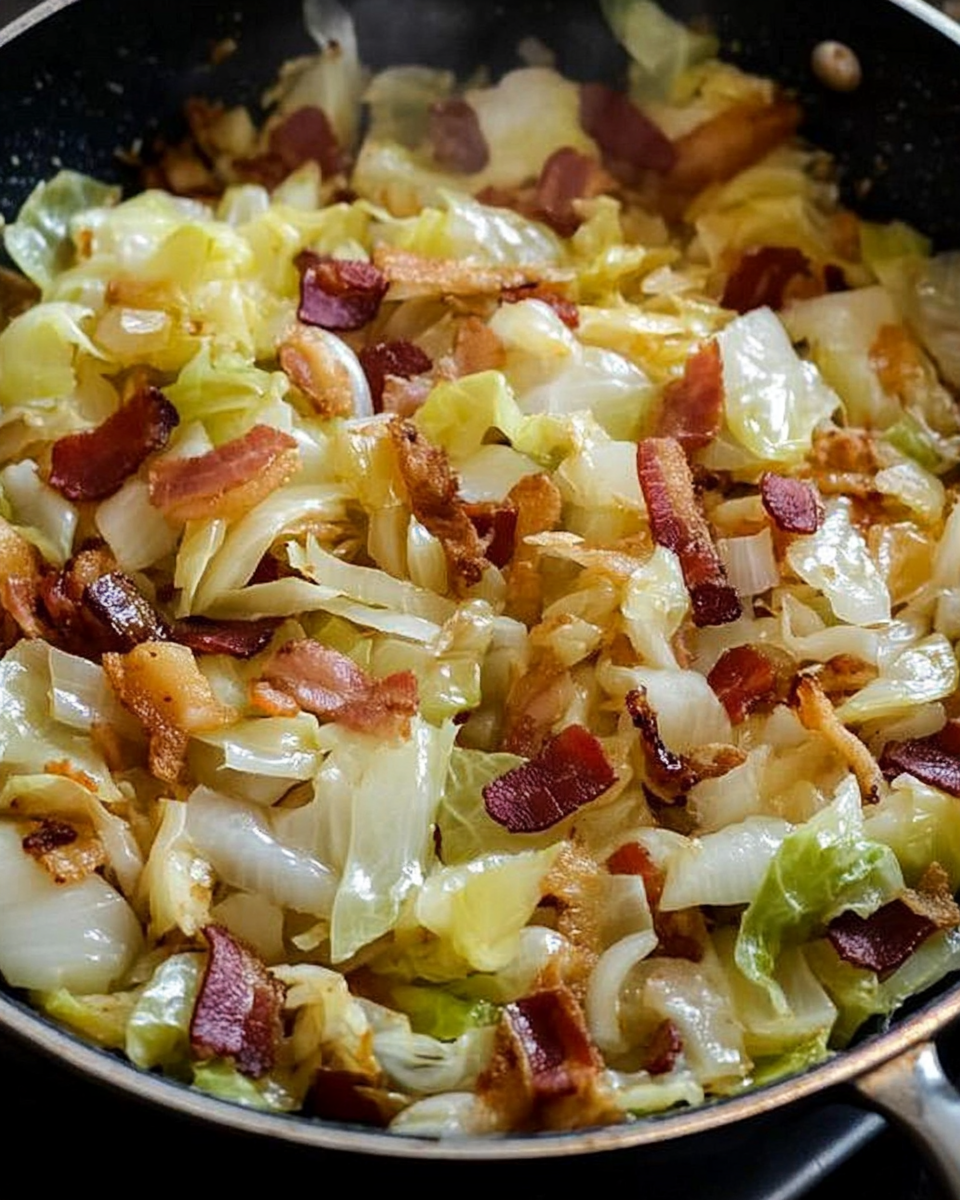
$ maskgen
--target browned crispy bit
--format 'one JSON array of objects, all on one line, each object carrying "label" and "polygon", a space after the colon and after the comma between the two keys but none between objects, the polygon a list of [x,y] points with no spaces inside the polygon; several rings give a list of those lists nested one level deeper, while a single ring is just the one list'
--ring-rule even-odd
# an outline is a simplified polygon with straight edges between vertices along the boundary
[{"label": "browned crispy bit", "polygon": [[523,477],[508,493],[507,502],[517,509],[517,521],[514,535],[515,547],[512,559],[505,572],[507,587],[506,609],[509,615],[532,627],[539,620],[542,609],[542,578],[538,568],[539,548],[525,544],[525,539],[556,528],[561,519],[562,499],[556,484],[545,473]]},{"label": "browned crispy bit", "polygon": [[877,762],[869,750],[859,738],[844,726],[837,716],[834,707],[817,680],[811,676],[801,676],[796,683],[794,698],[797,714],[805,728],[820,733],[845,761],[856,776],[864,803],[874,803],[880,798],[883,775]]},{"label": "browned crispy bit", "polygon": [[875,475],[882,465],[877,439],[868,431],[856,429],[826,429],[817,431],[813,434],[813,447],[807,461],[811,476],[822,494],[868,497],[875,493]]},{"label": "browned crispy bit", "polygon": [[298,390],[306,397],[314,411],[324,417],[343,417],[353,415],[354,405],[353,387],[348,370],[335,352],[331,350],[322,332],[298,322],[294,328],[288,332],[279,345],[278,356],[281,368]]},{"label": "browned crispy bit", "polygon": [[683,1051],[683,1040],[679,1030],[672,1020],[666,1019],[657,1027],[646,1050],[644,1061],[644,1069],[654,1076],[668,1073],[673,1070]]},{"label": "browned crispy bit", "polygon": [[97,835],[91,829],[78,829],[74,824],[55,818],[43,818],[31,823],[31,829],[22,839],[23,850],[41,864],[57,884],[78,882],[102,867],[106,861],[104,849]]},{"label": "browned crispy bit", "polygon": [[411,508],[415,516],[443,547],[454,586],[460,587],[478,584],[488,563],[483,542],[469,517],[459,494],[458,480],[451,468],[446,451],[431,444],[410,421],[394,419],[389,428],[400,471],[409,496]]},{"label": "browned crispy bit", "polygon": [[458,327],[454,342],[453,357],[458,376],[465,376],[488,370],[499,370],[504,366],[506,356],[504,346],[500,339],[486,323],[471,314]]},{"label": "browned crispy bit", "polygon": [[878,670],[876,666],[854,655],[841,654],[834,656],[825,663],[816,675],[817,681],[824,693],[834,702],[845,699],[877,678]]},{"label": "browned crispy bit", "polygon": [[430,258],[384,244],[374,250],[374,262],[390,284],[387,300],[400,300],[423,296],[458,296],[499,295],[503,289],[519,288],[540,282],[558,282],[567,279],[566,273],[553,267],[487,265],[452,259]]},{"label": "browned crispy bit", "polygon": [[573,841],[566,841],[543,882],[542,891],[545,904],[555,909],[557,930],[566,937],[574,951],[574,957],[567,967],[562,981],[579,997],[583,997],[590,974],[602,950],[603,909],[605,896],[604,883],[605,869]]}]

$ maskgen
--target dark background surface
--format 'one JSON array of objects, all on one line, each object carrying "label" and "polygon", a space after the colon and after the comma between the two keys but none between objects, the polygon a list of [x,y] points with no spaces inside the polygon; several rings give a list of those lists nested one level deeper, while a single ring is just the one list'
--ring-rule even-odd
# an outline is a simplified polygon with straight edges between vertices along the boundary
[{"label": "dark background surface", "polygon": [[[4,1132],[14,1157],[41,1169],[39,1178],[100,1181],[128,1192],[155,1177],[158,1187],[189,1187],[199,1164],[205,1179],[224,1183],[244,1177],[251,1186],[298,1187],[306,1182],[323,1189],[362,1185],[426,1192],[453,1187],[462,1192],[466,1171],[477,1184],[536,1200],[585,1186],[641,1188],[644,1199],[721,1196],[730,1200],[787,1200],[805,1194],[813,1200],[846,1200],[869,1193],[880,1200],[943,1200],[943,1194],[926,1172],[918,1155],[899,1133],[884,1129],[878,1118],[863,1116],[840,1095],[713,1138],[700,1138],[660,1156],[638,1151],[551,1163],[515,1163],[496,1168],[359,1159],[266,1143],[196,1126],[95,1086],[0,1038],[0,1066],[4,1087]],[[960,1031],[946,1037],[942,1048],[955,1079],[960,1078]],[[0,27],[33,5],[31,0],[0,0]],[[86,48],[74,43],[62,51],[82,63]],[[0,126],[12,119],[11,107],[0,105]],[[0,171],[0,189],[12,183],[10,168]],[[122,1163],[131,1153],[137,1165],[132,1176]],[[129,11],[136,13],[138,0],[130,0]]]}]

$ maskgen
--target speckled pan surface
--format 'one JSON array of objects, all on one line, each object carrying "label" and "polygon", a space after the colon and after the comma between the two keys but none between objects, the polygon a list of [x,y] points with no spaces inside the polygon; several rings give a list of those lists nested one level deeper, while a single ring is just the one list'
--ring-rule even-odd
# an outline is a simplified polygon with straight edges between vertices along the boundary
[{"label": "speckled pan surface", "polygon": [[[81,0],[73,5],[41,4],[51,15],[33,26],[21,19],[0,35],[0,212],[12,214],[36,180],[63,165],[123,179],[117,153],[159,127],[173,126],[184,97],[197,92],[253,102],[281,60],[307,48],[297,3],[238,0],[231,4]],[[904,217],[934,235],[941,245],[960,245],[960,178],[952,168],[960,135],[960,52],[945,23],[926,23],[916,0],[841,4],[819,0],[785,7],[758,0],[727,4],[680,0],[668,6],[680,17],[710,16],[733,57],[747,67],[776,77],[799,90],[808,114],[807,134],[840,156],[846,186],[868,215]],[[661,1142],[766,1113],[841,1083],[932,1035],[960,1014],[960,990],[953,988],[881,1035],[807,1074],[741,1098],[608,1131],[437,1147],[288,1117],[265,1116],[230,1107],[152,1077],[145,1077],[44,1023],[17,1002],[0,997],[0,1024],[84,1072],[196,1117],[300,1143],[399,1155],[467,1157],[562,1155]],[[481,62],[499,70],[514,64],[514,48],[523,35],[536,34],[558,52],[560,69],[575,77],[617,76],[624,64],[591,5],[571,0],[474,5],[470,0],[409,0],[410,20],[397,20],[399,0],[356,0],[353,9],[365,58],[374,66],[413,60],[442,63],[464,74]],[[828,36],[855,46],[864,63],[866,84],[851,97],[817,89],[808,67],[811,47]],[[240,52],[216,71],[208,65],[209,45],[225,35],[238,38]],[[109,36],[91,39],[90,29],[109,30]]]}]

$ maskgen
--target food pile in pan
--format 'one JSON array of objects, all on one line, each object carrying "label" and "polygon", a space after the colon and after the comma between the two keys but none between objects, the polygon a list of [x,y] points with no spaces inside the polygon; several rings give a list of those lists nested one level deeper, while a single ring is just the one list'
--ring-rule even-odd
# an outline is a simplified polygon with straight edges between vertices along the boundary
[{"label": "food pile in pan", "polygon": [[0,350],[0,975],[53,1019],[134,1062],[238,1103],[426,1135],[560,1129],[619,1121],[736,1092],[814,1063],[960,965],[960,671],[960,514],[955,483],[960,455],[960,263],[904,224],[870,225],[839,205],[828,159],[796,137],[801,111],[775,84],[718,61],[712,38],[683,29],[646,0],[604,0],[610,24],[632,58],[626,87],[563,79],[540,43],[523,44],[524,64],[495,82],[416,65],[365,73],[343,14],[321,53],[286,66],[260,129],[245,110],[192,101],[189,139],[154,156],[143,193],[131,197],[69,170],[40,185],[4,232],[7,251],[30,282],[7,273]]}]

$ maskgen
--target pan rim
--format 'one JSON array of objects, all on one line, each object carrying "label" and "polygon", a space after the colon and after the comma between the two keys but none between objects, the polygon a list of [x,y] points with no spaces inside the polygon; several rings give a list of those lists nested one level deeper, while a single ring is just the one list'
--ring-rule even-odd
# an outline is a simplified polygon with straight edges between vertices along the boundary
[{"label": "pan rim", "polygon": [[[291,1114],[258,1111],[211,1096],[183,1084],[152,1074],[56,1025],[0,989],[0,1029],[91,1080],[171,1112],[237,1132],[320,1150],[336,1150],[387,1157],[458,1161],[519,1160],[544,1157],[569,1157],[648,1146],[725,1128],[850,1083],[928,1041],[960,1017],[960,981],[893,1028],[796,1075],[697,1107],[638,1119],[633,1123],[561,1133],[481,1138],[428,1139],[353,1127]],[[0,29],[1,49],[80,0],[43,0]],[[884,0],[959,45],[960,25],[924,0]]]}]

